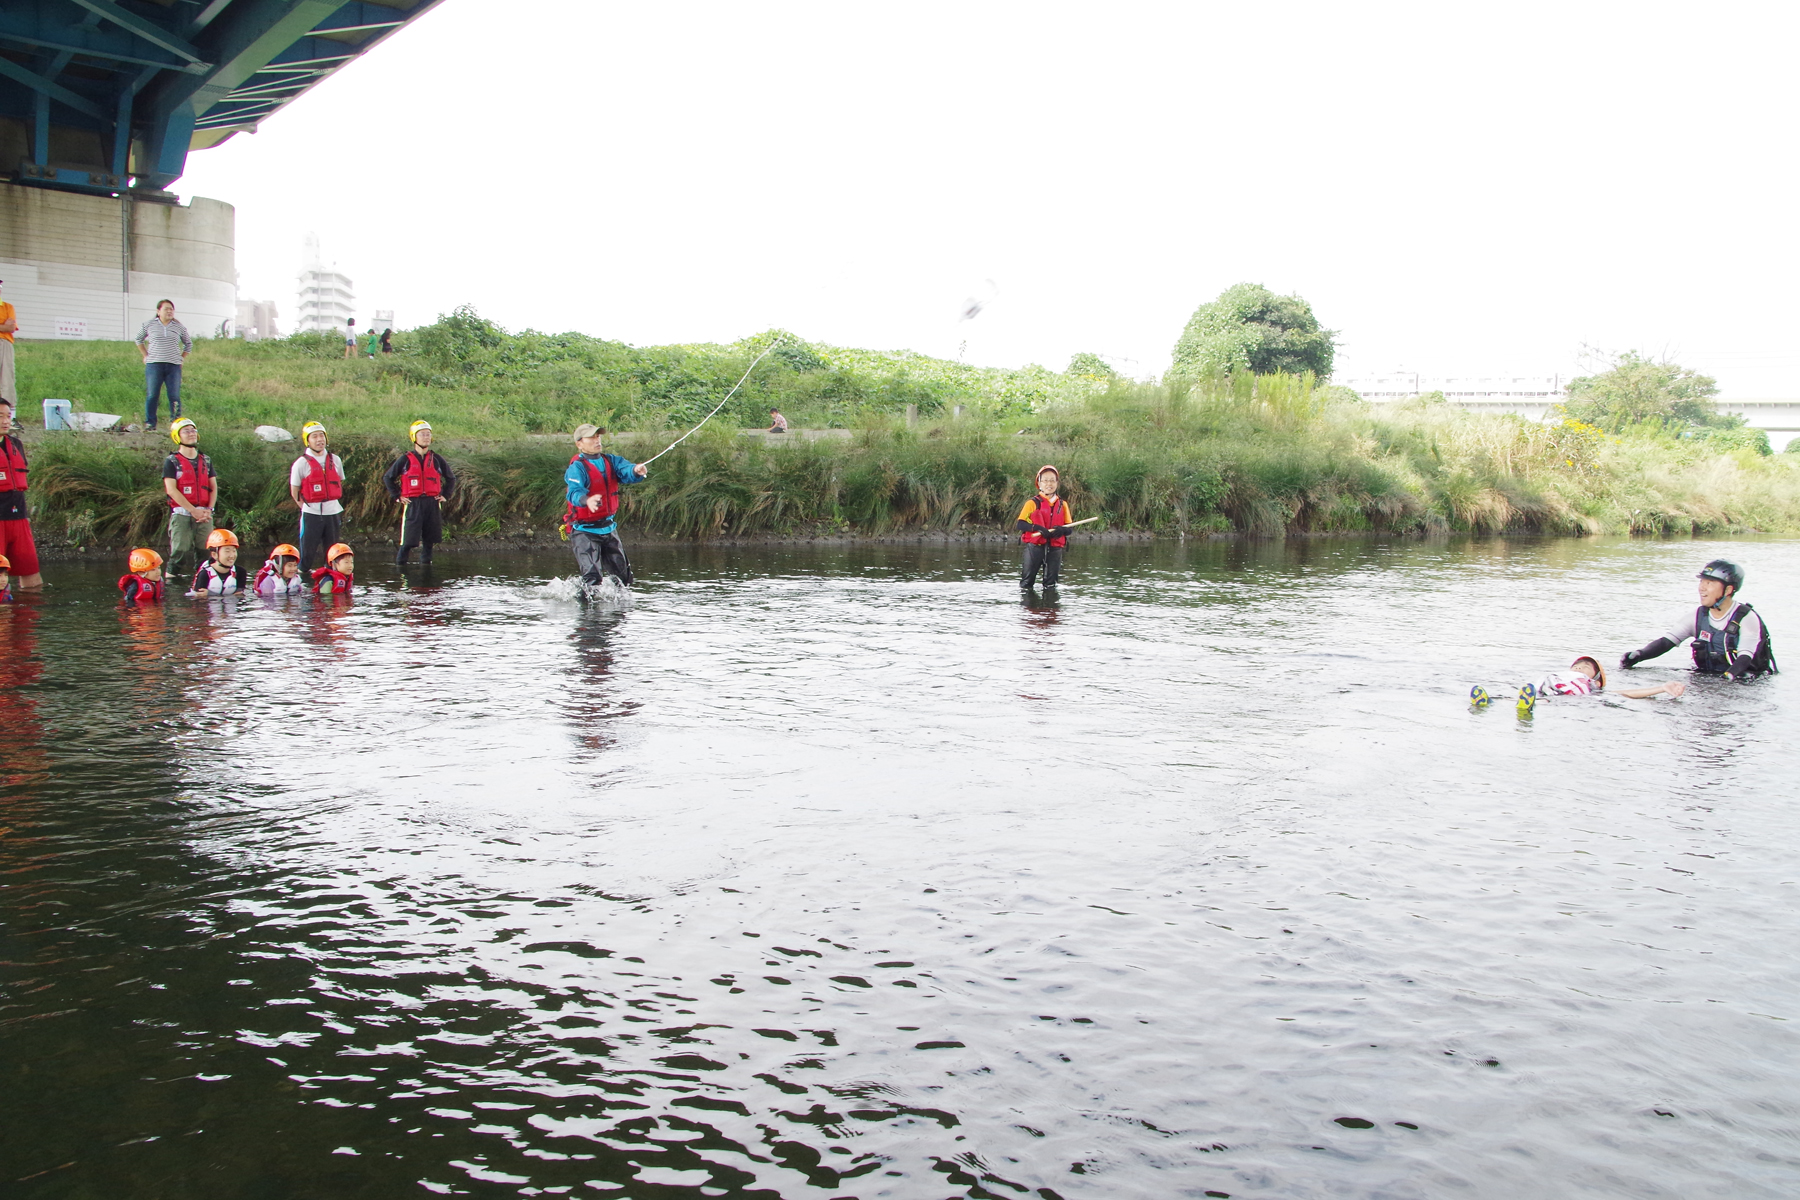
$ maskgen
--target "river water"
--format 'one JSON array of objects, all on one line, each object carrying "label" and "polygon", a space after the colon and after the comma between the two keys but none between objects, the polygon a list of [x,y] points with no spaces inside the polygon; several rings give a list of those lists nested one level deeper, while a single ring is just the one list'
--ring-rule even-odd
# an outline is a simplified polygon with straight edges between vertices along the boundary
[{"label": "river water", "polygon": [[[1529,718],[1465,703],[1472,681],[1499,689],[1593,652],[1610,664],[1692,604],[1694,570],[1716,554],[1739,560],[1780,644],[1800,629],[1800,542],[1479,541],[1080,546],[1055,602],[1020,600],[1012,550],[996,546],[638,550],[636,604],[608,610],[571,600],[564,558],[445,553],[434,576],[404,584],[370,553],[350,602],[193,602],[122,614],[109,569],[57,566],[46,596],[0,610],[0,1194],[76,1198],[504,1196],[921,1198],[1790,1197],[1800,1193],[1800,889],[1796,675],[1739,687],[1701,680],[1681,700],[1549,699]],[[1674,678],[1686,651],[1630,674],[1633,683]]]}]

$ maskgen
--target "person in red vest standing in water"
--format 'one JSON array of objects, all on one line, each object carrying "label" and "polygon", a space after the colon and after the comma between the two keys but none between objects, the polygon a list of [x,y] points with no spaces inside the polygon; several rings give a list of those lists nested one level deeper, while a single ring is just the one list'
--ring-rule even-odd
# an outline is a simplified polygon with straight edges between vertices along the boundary
[{"label": "person in red vest standing in water", "polygon": [[170,426],[171,439],[177,444],[177,450],[166,457],[162,472],[164,488],[170,502],[168,568],[177,579],[192,574],[200,565],[213,528],[213,514],[218,488],[218,481],[209,458],[197,449],[198,431],[194,421],[183,416]]},{"label": "person in red vest standing in water", "polygon": [[422,547],[422,565],[431,565],[434,547],[443,540],[441,500],[450,498],[455,488],[455,477],[447,461],[430,448],[433,438],[432,427],[425,420],[417,420],[409,427],[410,449],[393,463],[383,476],[383,483],[390,495],[403,506],[396,566],[405,567],[415,545]]},{"label": "person in red vest standing in water", "polygon": [[10,399],[0,398],[0,553],[10,561],[14,587],[20,590],[40,590],[43,585],[39,558],[29,520],[26,496],[28,481],[28,464],[21,440],[13,432],[13,404]]},{"label": "person in red vest standing in water", "polygon": [[620,487],[641,481],[647,474],[647,467],[601,451],[605,430],[592,424],[581,424],[573,431],[577,452],[564,473],[567,502],[563,524],[583,582],[597,586],[610,574],[628,588],[634,579],[616,529]]},{"label": "person in red vest standing in water", "polygon": [[310,421],[301,428],[306,449],[290,468],[290,496],[300,509],[298,544],[302,571],[309,569],[314,555],[339,541],[342,521],[343,465],[340,457],[328,451],[326,430],[321,423]]},{"label": "person in red vest standing in water", "polygon": [[1061,477],[1056,467],[1045,464],[1036,476],[1037,494],[1026,501],[1016,522],[1025,547],[1020,589],[1031,590],[1041,569],[1045,588],[1057,587],[1063,550],[1067,543],[1067,526],[1073,521],[1068,503],[1057,495]]}]

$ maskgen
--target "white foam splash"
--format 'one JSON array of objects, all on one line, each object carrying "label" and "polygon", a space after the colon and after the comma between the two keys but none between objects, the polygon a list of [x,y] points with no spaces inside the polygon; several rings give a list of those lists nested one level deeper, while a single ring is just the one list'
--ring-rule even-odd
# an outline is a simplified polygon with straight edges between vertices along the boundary
[{"label": "white foam splash", "polygon": [[585,585],[585,592],[590,601],[609,608],[623,608],[632,606],[635,602],[634,594],[615,577],[606,576],[599,585]]}]

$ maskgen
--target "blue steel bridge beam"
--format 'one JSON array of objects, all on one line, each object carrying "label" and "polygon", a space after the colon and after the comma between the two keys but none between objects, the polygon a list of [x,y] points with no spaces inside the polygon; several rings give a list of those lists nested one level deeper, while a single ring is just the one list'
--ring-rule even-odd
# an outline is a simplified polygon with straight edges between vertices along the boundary
[{"label": "blue steel bridge beam", "polygon": [[77,5],[158,48],[173,54],[193,66],[203,68],[207,66],[198,50],[181,37],[150,20],[136,15],[108,0],[71,0]]},{"label": "blue steel bridge beam", "polygon": [[79,54],[98,59],[183,70],[190,64],[168,54],[121,30],[94,27],[95,17],[91,12],[78,24],[69,13],[68,19],[58,19],[49,3],[41,1],[35,5],[0,3],[0,40],[41,49]]},{"label": "blue steel bridge beam", "polygon": [[104,111],[92,101],[40,74],[18,64],[7,58],[0,57],[0,76],[4,76],[24,85],[39,96],[56,101],[88,116],[105,119]]}]

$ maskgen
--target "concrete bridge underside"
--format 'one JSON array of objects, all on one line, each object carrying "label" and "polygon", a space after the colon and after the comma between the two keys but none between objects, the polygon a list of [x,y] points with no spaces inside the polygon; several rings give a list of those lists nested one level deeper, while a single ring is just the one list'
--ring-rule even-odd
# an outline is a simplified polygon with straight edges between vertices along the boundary
[{"label": "concrete bridge underside", "polygon": [[[1748,426],[1766,431],[1774,451],[1782,452],[1790,440],[1800,435],[1800,400],[1718,400],[1717,407],[1720,412],[1745,417]],[[1552,397],[1508,398],[1479,399],[1451,397],[1446,402],[1468,411],[1518,415],[1537,422],[1546,419],[1560,398]],[[1373,403],[1382,404],[1403,402],[1398,399],[1372,399]]]}]

